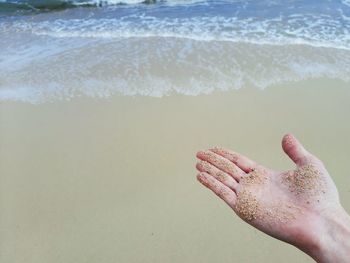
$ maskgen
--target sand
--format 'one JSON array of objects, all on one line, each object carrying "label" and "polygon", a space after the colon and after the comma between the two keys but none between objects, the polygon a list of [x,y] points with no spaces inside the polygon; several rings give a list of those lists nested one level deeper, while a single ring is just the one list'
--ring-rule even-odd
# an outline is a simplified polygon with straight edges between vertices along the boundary
[{"label": "sand", "polygon": [[350,125],[348,119],[350,108],[350,89],[346,84],[327,80],[314,81],[275,87],[262,91],[247,88],[240,90],[193,97],[176,95],[162,98],[114,96],[107,100],[81,98],[66,102],[59,102],[34,106],[20,103],[2,102],[0,112],[0,177],[1,181],[0,188],[0,252],[1,262],[51,263],[110,262],[205,262],[314,262],[299,251],[288,245],[270,238],[254,229],[237,217],[229,207],[197,182],[195,167],[195,151],[219,145],[238,151],[268,166],[281,170],[295,168],[282,150],[279,142],[285,132],[293,132],[307,148],[325,162],[339,189],[341,199],[345,208],[350,212],[350,178],[348,171]]},{"label": "sand", "polygon": [[247,176],[243,177],[240,183],[244,185],[262,185],[266,182],[267,178],[266,172],[261,170],[260,168],[258,172],[256,169],[247,174]]},{"label": "sand", "polygon": [[261,211],[262,207],[260,203],[252,193],[251,191],[245,189],[238,193],[237,197],[237,201],[235,205],[235,211],[240,215],[242,219],[248,222],[252,221],[258,218],[261,218],[263,212]]},{"label": "sand", "polygon": [[326,194],[326,184],[324,179],[319,171],[311,164],[307,164],[295,170],[295,172],[288,172],[282,179],[286,185],[287,185],[291,192],[303,199],[308,205],[310,202],[310,200],[317,200],[317,196],[321,194]]}]

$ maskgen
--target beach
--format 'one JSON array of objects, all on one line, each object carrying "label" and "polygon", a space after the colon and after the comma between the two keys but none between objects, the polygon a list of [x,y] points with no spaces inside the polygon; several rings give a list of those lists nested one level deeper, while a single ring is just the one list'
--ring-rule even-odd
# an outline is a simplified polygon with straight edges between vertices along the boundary
[{"label": "beach", "polygon": [[323,160],[338,188],[342,205],[350,213],[349,139],[350,87],[350,4],[348,0],[314,1],[286,1],[213,0],[169,1],[109,0],[0,0],[0,261],[15,263],[96,263],[136,263],[287,262],[314,262],[291,245],[273,239],[245,223],[223,202],[196,180],[196,152],[217,146],[233,149],[268,167],[281,171],[296,168],[280,147],[282,138],[286,133],[293,133],[308,150]]},{"label": "beach", "polygon": [[312,262],[312,260],[291,246],[272,239],[254,229],[234,215],[232,210],[196,181],[195,151],[215,146],[224,146],[238,151],[267,166],[278,170],[293,169],[294,165],[283,152],[280,145],[281,137],[287,132],[293,132],[308,149],[324,161],[338,188],[343,205],[349,211],[350,185],[347,166],[350,128],[348,120],[350,90],[346,83],[324,79],[288,84],[261,90],[251,88],[194,96],[175,95],[161,98],[115,95],[108,99],[80,98],[70,101],[34,105],[26,103],[6,102],[1,104],[1,222],[1,257],[4,262],[203,262]]}]

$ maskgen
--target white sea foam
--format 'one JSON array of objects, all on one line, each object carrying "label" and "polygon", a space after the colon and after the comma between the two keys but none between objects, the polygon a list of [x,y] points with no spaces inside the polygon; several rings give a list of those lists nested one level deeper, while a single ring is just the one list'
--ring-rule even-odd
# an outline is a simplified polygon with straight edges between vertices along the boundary
[{"label": "white sea foam", "polygon": [[288,17],[281,17],[263,20],[250,18],[244,19],[240,19],[236,17],[215,17],[204,16],[188,18],[159,18],[142,14],[124,16],[119,19],[107,19],[103,18],[99,19],[57,19],[53,21],[42,21],[38,22],[22,21],[17,21],[0,25],[0,32],[16,31],[29,32],[38,35],[44,35],[52,37],[63,38],[79,37],[80,38],[136,38],[159,37],[169,37],[184,38],[201,41],[226,41],[276,45],[297,44],[309,45],[317,47],[325,47],[345,49],[350,50],[350,23],[345,23],[341,20],[335,20],[331,17],[319,15],[292,15]]},{"label": "white sea foam", "polygon": [[225,91],[250,86],[261,89],[285,83],[321,78],[327,78],[350,82],[350,52],[338,49],[318,48],[307,46],[279,46],[261,45],[224,42],[203,42],[184,39],[171,39],[153,38],[145,40],[137,38],[117,41],[93,42],[88,43],[84,46],[77,45],[68,52],[54,53],[44,59],[39,58],[34,55],[28,64],[12,70],[0,71],[1,86],[0,91],[0,100],[11,100],[38,103],[60,100],[69,100],[76,97],[83,96],[105,98],[115,94],[121,94],[129,96],[147,96],[160,97],[170,95],[174,93],[188,95],[208,94],[214,91]]},{"label": "white sea foam", "polygon": [[[191,1],[199,4],[191,5],[186,1],[167,1],[165,5],[137,5],[130,7],[93,8],[93,12],[83,8],[71,9],[56,13],[43,13],[39,15],[2,19],[0,25],[0,100],[10,100],[37,103],[59,100],[66,100],[81,96],[105,98],[117,93],[130,96],[150,96],[161,97],[176,93],[187,95],[205,94],[218,90],[224,91],[248,86],[263,89],[276,85],[313,79],[324,78],[339,80],[348,84],[350,80],[350,10],[343,1],[341,8],[333,9],[322,7],[328,12],[317,12],[306,3],[304,12],[291,12],[279,6],[275,9],[274,3],[279,1],[270,1],[270,9],[259,14],[260,3],[252,1],[218,1],[219,4],[229,2],[212,12],[201,12],[208,9],[205,5],[214,6],[210,1]],[[227,8],[238,11],[233,14],[225,12]],[[171,2],[181,6],[170,6]],[[238,6],[232,7],[237,2]]]},{"label": "white sea foam", "polygon": [[345,5],[349,6],[350,8],[350,0],[342,0],[341,2]]}]

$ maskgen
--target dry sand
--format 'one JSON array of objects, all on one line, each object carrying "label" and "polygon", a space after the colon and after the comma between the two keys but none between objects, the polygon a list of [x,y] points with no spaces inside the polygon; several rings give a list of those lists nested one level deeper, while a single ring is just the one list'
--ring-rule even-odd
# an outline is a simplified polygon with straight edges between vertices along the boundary
[{"label": "dry sand", "polygon": [[219,145],[239,151],[269,166],[280,170],[293,168],[292,164],[283,153],[279,142],[285,132],[293,132],[307,147],[324,161],[338,186],[343,205],[350,212],[350,178],[348,168],[350,142],[349,137],[350,89],[345,84],[323,80],[299,84],[293,83],[289,86],[270,88],[264,91],[249,89],[193,97],[176,95],[162,98],[113,96],[110,100],[83,99],[36,106],[18,103],[1,103],[0,128],[0,252],[1,262],[25,263],[136,262],[204,262],[313,262],[308,257],[292,247],[268,237],[241,221],[232,210],[196,181],[195,154],[197,150]]}]

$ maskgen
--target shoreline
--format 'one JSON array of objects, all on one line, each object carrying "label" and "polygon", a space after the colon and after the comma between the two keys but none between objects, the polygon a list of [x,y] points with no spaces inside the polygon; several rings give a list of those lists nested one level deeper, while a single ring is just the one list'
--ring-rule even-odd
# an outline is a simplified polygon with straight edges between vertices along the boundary
[{"label": "shoreline", "polygon": [[160,98],[116,96],[106,99],[81,98],[66,102],[58,102],[36,105],[11,102],[0,103],[1,133],[1,219],[2,239],[1,252],[3,261],[36,263],[47,262],[83,262],[88,261],[111,262],[116,259],[120,262],[232,262],[232,258],[238,261],[247,262],[252,259],[263,262],[313,262],[294,248],[267,237],[240,221],[229,208],[219,202],[196,182],[195,151],[214,146],[223,146],[239,151],[257,161],[278,169],[288,169],[294,167],[281,150],[280,142],[284,133],[293,132],[307,148],[324,161],[339,190],[343,206],[349,212],[350,184],[347,165],[348,159],[350,125],[348,121],[350,90],[347,84],[342,85],[335,81],[316,80],[303,83],[272,87],[262,91],[251,88],[194,96],[174,95]]}]

